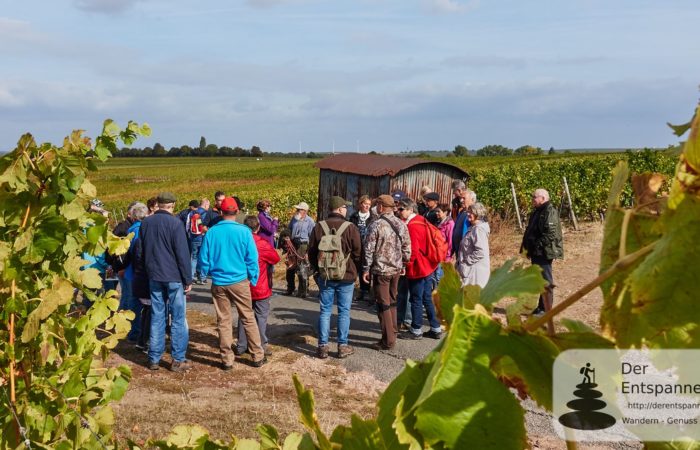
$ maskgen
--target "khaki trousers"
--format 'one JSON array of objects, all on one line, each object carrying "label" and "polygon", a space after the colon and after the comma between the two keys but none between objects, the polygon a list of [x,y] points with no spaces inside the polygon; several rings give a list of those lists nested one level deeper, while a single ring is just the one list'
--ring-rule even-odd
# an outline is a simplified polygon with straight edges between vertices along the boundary
[{"label": "khaki trousers", "polygon": [[222,361],[225,365],[232,365],[235,358],[232,348],[233,340],[233,327],[232,306],[234,304],[242,323],[248,343],[248,349],[252,353],[254,361],[262,360],[264,355],[258,327],[255,319],[248,279],[235,284],[224,286],[212,286],[212,298],[217,317],[217,323],[219,338],[219,344]]},{"label": "khaki trousers", "polygon": [[398,285],[400,276],[399,274],[388,276],[374,274],[372,280],[375,299],[377,306],[377,312],[382,333],[381,344],[386,348],[393,348],[396,342],[397,335],[398,331],[397,326],[397,301]]}]

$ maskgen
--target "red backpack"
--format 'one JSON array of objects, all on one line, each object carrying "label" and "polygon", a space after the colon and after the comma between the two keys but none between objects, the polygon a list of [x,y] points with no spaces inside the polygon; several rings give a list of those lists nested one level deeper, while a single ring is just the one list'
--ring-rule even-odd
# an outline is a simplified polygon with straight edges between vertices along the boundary
[{"label": "red backpack", "polygon": [[436,265],[446,260],[448,249],[448,245],[444,237],[438,228],[426,221],[425,222],[429,238],[426,240],[428,241],[426,257],[430,263]]},{"label": "red backpack", "polygon": [[190,214],[189,219],[189,224],[188,228],[189,234],[194,235],[203,235],[203,226],[200,213],[195,212]]}]

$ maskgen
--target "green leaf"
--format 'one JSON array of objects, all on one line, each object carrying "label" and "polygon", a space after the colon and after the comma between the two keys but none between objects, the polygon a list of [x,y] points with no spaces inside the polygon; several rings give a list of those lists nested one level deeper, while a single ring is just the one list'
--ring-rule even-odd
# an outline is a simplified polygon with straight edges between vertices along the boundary
[{"label": "green leaf", "polygon": [[331,438],[331,442],[338,445],[345,450],[386,449],[382,439],[380,431],[376,421],[372,420],[366,421],[354,414],[351,419],[351,427],[340,426],[335,429]]},{"label": "green leaf", "polygon": [[[302,446],[301,446],[303,438],[302,434],[296,432],[292,432],[285,438],[284,443],[281,450],[293,450],[302,449]],[[307,434],[304,435],[310,440],[310,436]],[[311,449],[315,448],[312,443]]]},{"label": "green leaf", "polygon": [[129,250],[132,237],[133,239],[134,234],[132,233],[124,237],[119,237],[115,236],[111,233],[109,233],[107,244],[107,248],[108,252],[112,255],[120,255],[124,254]]},{"label": "green leaf", "polygon": [[684,124],[678,125],[674,125],[670,123],[667,122],[667,125],[672,129],[674,134],[679,137],[683,136],[691,127],[692,122],[692,118],[691,121],[688,122]]},{"label": "green leaf", "polygon": [[171,446],[184,449],[189,448],[201,448],[209,438],[208,431],[202,427],[197,425],[177,425],[172,430],[166,439],[166,443]]},{"label": "green leaf", "polygon": [[696,174],[700,171],[700,105],[696,110],[691,125],[691,131],[684,145],[683,152],[685,159]]},{"label": "green leaf", "polygon": [[104,235],[106,231],[106,224],[96,225],[92,226],[87,229],[86,234],[88,241],[92,244],[97,244]]},{"label": "green leaf", "polygon": [[72,202],[65,204],[60,207],[60,212],[66,220],[75,220],[81,217],[85,214],[85,207],[79,199],[72,200]]},{"label": "green leaf", "polygon": [[510,259],[501,266],[492,272],[488,282],[481,292],[481,299],[480,303],[485,306],[490,306],[504,298],[509,297],[513,297],[517,299],[538,296],[544,289],[547,283],[541,275],[541,268],[535,264],[525,268],[514,266],[515,259]]},{"label": "green leaf", "polygon": [[72,300],[73,296],[73,285],[67,280],[56,277],[51,288],[42,290],[39,296],[41,300],[38,307],[31,312],[23,329],[21,339],[24,344],[34,339],[38,331],[40,322],[48,317],[61,305],[69,304]]},{"label": "green leaf", "polygon": [[305,389],[303,385],[296,374],[293,375],[293,380],[297,394],[297,399],[300,407],[302,424],[315,433],[318,440],[319,446],[322,450],[331,449],[331,444],[327,437],[321,430],[315,410],[314,397],[312,391]]},{"label": "green leaf", "polygon": [[256,430],[262,439],[260,443],[263,450],[275,450],[280,448],[279,441],[279,434],[275,427],[271,425],[263,424],[258,424]]},{"label": "green leaf", "polygon": [[439,295],[438,312],[442,320],[448,324],[451,324],[453,317],[453,306],[462,304],[462,289],[460,277],[453,265],[449,264],[443,264],[443,268],[444,274],[438,285],[437,291]]},{"label": "green leaf", "polygon": [[620,197],[629,178],[630,173],[628,165],[625,161],[619,161],[612,173],[613,179],[607,202],[609,208],[620,206]]},{"label": "green leaf", "polygon": [[615,344],[611,341],[600,335],[594,332],[566,332],[562,333],[558,333],[549,339],[556,345],[560,352],[571,349],[611,349],[615,348]]}]

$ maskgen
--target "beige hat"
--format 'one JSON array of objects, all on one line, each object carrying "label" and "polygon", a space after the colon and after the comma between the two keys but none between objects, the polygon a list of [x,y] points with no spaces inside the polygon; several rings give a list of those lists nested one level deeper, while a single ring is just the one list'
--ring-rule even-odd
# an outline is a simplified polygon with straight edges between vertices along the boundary
[{"label": "beige hat", "polygon": [[294,208],[298,210],[302,210],[309,211],[309,205],[305,202],[300,202],[300,203],[294,206]]},{"label": "beige hat", "polygon": [[392,196],[386,195],[380,195],[377,199],[377,203],[383,205],[381,206],[389,207],[393,207],[394,205],[394,200]]}]

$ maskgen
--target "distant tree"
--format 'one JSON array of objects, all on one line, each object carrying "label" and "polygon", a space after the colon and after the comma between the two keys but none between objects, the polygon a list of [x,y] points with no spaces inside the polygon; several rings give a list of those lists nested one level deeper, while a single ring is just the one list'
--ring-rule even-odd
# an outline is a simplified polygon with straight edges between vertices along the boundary
[{"label": "distant tree", "polygon": [[141,156],[145,157],[149,157],[153,156],[153,149],[150,147],[145,147],[141,153]]},{"label": "distant tree", "polygon": [[166,151],[163,145],[159,143],[156,143],[153,148],[153,152],[152,155],[156,157],[162,157],[166,155]]},{"label": "distant tree", "polygon": [[306,158],[312,159],[313,158],[320,158],[318,157],[320,156],[313,152],[310,152],[306,154]]},{"label": "distant tree", "polygon": [[455,147],[453,152],[455,156],[461,157],[465,156],[469,156],[469,151],[466,146],[460,145],[455,146]]},{"label": "distant tree", "polygon": [[182,152],[180,147],[171,147],[168,152],[167,155],[169,157],[178,157],[182,156]]},{"label": "distant tree", "polygon": [[234,156],[233,150],[231,147],[225,146],[221,146],[223,147],[219,147],[217,154],[219,156],[224,156],[229,157]]},{"label": "distant tree", "polygon": [[514,154],[520,156],[526,156],[541,155],[543,154],[543,150],[539,147],[535,147],[530,145],[525,145],[518,148],[514,151]]},{"label": "distant tree", "polygon": [[555,147],[550,147],[549,151],[548,152],[549,155],[555,155],[556,153],[555,149],[553,148]]},{"label": "distant tree", "polygon": [[192,149],[191,147],[187,145],[184,145],[180,147],[181,155],[184,156],[192,156]]},{"label": "distant tree", "polygon": [[207,146],[206,140],[204,136],[201,136],[199,146],[199,152],[202,156],[203,155],[205,154],[205,150]]},{"label": "distant tree", "polygon": [[377,155],[379,154],[375,151],[373,150],[371,151],[367,154],[373,155]]},{"label": "distant tree", "polygon": [[505,147],[501,145],[488,145],[483,147],[476,152],[477,156],[509,156],[513,154],[513,150],[509,148]]},{"label": "distant tree", "polygon": [[263,151],[257,146],[253,146],[250,151],[251,156],[254,157],[262,157],[263,155]]},{"label": "distant tree", "polygon": [[206,156],[211,157],[216,156],[218,152],[218,146],[215,144],[207,144],[204,150],[204,154],[201,156]]}]

